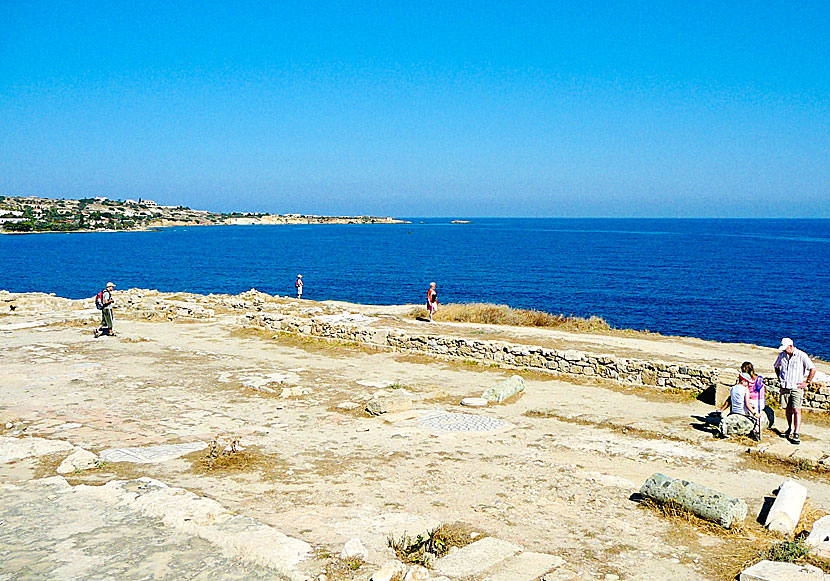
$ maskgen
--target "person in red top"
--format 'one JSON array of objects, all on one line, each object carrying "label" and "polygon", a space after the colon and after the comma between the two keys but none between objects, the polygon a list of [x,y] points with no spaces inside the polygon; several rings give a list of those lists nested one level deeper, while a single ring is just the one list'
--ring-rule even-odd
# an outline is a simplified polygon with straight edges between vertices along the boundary
[{"label": "person in red top", "polygon": [[429,319],[431,323],[433,320],[433,315],[437,310],[437,298],[436,283],[431,281],[427,294],[427,307]]}]

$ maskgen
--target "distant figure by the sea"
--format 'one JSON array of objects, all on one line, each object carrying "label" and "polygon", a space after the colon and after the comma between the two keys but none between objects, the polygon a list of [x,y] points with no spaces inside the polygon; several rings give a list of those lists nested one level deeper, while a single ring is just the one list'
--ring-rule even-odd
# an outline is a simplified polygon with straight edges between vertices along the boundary
[{"label": "distant figure by the sea", "polygon": [[427,294],[427,307],[429,322],[433,322],[433,316],[438,307],[437,298],[436,282],[431,282]]},{"label": "distant figure by the sea", "polygon": [[302,298],[303,288],[303,276],[302,274],[298,274],[295,282],[295,286],[297,294],[297,299],[301,299]]}]

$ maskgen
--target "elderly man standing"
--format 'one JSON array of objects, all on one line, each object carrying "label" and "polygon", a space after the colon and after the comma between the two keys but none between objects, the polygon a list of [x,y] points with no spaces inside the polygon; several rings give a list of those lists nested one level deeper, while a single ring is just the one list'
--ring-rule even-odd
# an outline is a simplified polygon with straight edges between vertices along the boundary
[{"label": "elderly man standing", "polygon": [[783,337],[779,349],[780,353],[774,364],[775,371],[781,383],[781,407],[786,408],[786,416],[788,424],[788,428],[785,434],[792,444],[800,445],[801,411],[804,391],[816,372],[816,367],[804,352],[794,347],[792,339]]}]

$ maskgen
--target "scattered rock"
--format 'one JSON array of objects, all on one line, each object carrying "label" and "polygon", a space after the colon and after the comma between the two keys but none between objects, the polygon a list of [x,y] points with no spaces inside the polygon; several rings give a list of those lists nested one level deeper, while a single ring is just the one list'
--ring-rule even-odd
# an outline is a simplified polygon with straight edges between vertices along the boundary
[{"label": "scattered rock", "polygon": [[373,397],[366,405],[366,411],[371,415],[380,415],[386,413],[390,413],[404,411],[411,409],[413,405],[413,399],[410,394],[402,390],[396,390],[392,392],[381,392]]},{"label": "scattered rock", "polygon": [[305,395],[312,393],[311,389],[306,387],[294,386],[296,387],[283,388],[280,394],[280,398],[284,398],[297,397]]},{"label": "scattered rock", "polygon": [[481,397],[488,401],[493,401],[500,403],[512,396],[524,390],[525,386],[524,380],[521,376],[515,375],[510,378],[501,382],[495,386],[488,388],[483,392]]},{"label": "scattered rock", "polygon": [[780,581],[785,579],[788,581],[823,581],[825,577],[824,573],[818,568],[814,566],[806,564],[798,564],[763,560],[740,573],[739,581]]},{"label": "scattered rock", "polygon": [[[730,414],[723,417],[718,425],[718,429],[721,435],[725,437],[744,435],[749,435],[755,428],[757,424],[752,418],[741,414]],[[769,425],[765,415],[762,415],[762,429],[768,429]]]},{"label": "scattered rock", "polygon": [[60,474],[67,474],[79,471],[92,469],[97,467],[99,460],[95,454],[81,448],[76,448],[74,452],[71,454],[58,466],[57,471]]},{"label": "scattered rock", "polygon": [[370,581],[390,581],[397,574],[402,576],[406,573],[407,569],[405,565],[399,561],[391,561],[386,563],[379,569],[373,573],[369,580]]},{"label": "scattered rock", "polygon": [[486,407],[489,403],[487,399],[482,398],[478,397],[468,397],[461,400],[461,405],[471,407]]},{"label": "scattered rock", "polygon": [[685,480],[675,479],[656,473],[647,479],[641,488],[640,493],[644,496],[660,502],[673,502],[703,519],[718,523],[725,528],[729,528],[736,522],[742,521],[746,518],[748,507],[744,501],[724,494],[714,490]]},{"label": "scattered rock", "polygon": [[358,537],[354,537],[346,542],[340,554],[340,558],[346,560],[357,558],[361,559],[365,561],[368,557],[368,551],[363,545]]},{"label": "scattered rock", "polygon": [[361,406],[357,402],[346,401],[342,402],[335,407],[338,409],[347,411],[351,411],[359,408]]},{"label": "scattered rock", "polygon": [[826,557],[830,557],[830,515],[826,515],[814,522],[809,536],[806,538],[805,543],[815,548],[816,551]]}]

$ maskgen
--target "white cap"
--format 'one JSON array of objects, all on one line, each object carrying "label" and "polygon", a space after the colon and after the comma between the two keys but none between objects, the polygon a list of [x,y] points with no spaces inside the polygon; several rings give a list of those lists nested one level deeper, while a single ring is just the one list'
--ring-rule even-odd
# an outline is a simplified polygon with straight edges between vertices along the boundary
[{"label": "white cap", "polygon": [[779,351],[783,351],[792,346],[793,346],[793,340],[790,338],[785,337],[781,340],[781,344],[779,347]]},{"label": "white cap", "polygon": [[302,278],[302,274],[298,274],[297,276],[298,278]]}]

